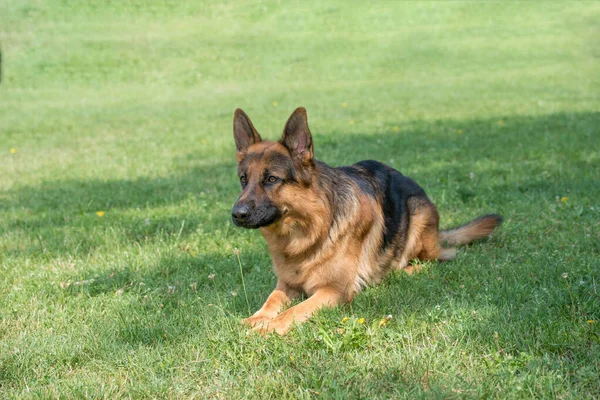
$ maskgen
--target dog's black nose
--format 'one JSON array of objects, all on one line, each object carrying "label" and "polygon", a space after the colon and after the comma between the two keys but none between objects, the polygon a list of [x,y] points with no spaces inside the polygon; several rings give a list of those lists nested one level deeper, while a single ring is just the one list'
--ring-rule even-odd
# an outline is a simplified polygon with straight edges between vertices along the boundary
[{"label": "dog's black nose", "polygon": [[239,221],[243,221],[247,219],[249,217],[250,213],[250,207],[246,204],[236,204],[233,208],[232,212],[232,216],[235,220]]}]

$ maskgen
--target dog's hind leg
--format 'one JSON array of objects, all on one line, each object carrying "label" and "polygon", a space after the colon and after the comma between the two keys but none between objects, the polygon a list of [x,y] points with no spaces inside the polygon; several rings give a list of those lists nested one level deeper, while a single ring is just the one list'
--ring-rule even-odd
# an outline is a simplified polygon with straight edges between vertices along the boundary
[{"label": "dog's hind leg", "polygon": [[406,244],[402,259],[405,263],[404,271],[411,274],[420,270],[420,265],[409,265],[410,261],[416,258],[420,260],[435,260],[439,258],[440,254],[440,250],[438,235],[439,216],[436,208],[428,199],[420,197],[408,198],[407,204],[410,212],[410,217],[408,235]]}]

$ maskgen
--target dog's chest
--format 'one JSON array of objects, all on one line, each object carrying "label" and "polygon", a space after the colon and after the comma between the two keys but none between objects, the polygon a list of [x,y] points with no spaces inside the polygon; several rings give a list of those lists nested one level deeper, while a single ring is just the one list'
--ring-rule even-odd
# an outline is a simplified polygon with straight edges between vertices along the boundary
[{"label": "dog's chest", "polygon": [[310,280],[312,265],[306,263],[291,261],[282,256],[273,256],[274,270],[278,278],[287,285],[295,289],[300,290],[308,294],[311,288],[306,285]]}]

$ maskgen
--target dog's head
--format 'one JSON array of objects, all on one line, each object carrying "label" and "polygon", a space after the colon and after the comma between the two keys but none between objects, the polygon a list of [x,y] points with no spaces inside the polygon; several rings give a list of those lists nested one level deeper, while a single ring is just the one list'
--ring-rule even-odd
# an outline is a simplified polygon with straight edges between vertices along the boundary
[{"label": "dog's head", "polygon": [[277,142],[263,141],[247,115],[240,109],[236,110],[234,116],[234,136],[237,150],[238,172],[242,193],[233,207],[231,216],[235,225],[247,228],[254,229],[267,226],[276,222],[290,210],[292,202],[301,202],[302,198],[297,198],[298,188],[310,185],[314,162],[312,138],[308,127],[306,109],[298,108],[292,113],[285,126],[281,139]]}]

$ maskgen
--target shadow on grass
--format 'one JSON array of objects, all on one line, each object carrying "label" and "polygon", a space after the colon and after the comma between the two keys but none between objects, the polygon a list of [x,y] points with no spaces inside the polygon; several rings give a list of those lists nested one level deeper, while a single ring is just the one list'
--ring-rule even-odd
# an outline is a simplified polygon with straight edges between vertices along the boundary
[{"label": "shadow on grass", "polygon": [[[16,237],[23,238],[14,247],[5,249],[4,255],[55,256],[67,255],[78,257],[91,253],[100,247],[109,245],[109,241],[123,244],[148,243],[160,237],[175,237],[182,238],[209,229],[216,229],[219,224],[228,225],[230,206],[236,199],[237,183],[235,179],[224,179],[235,174],[235,163],[192,167],[182,173],[167,177],[141,178],[130,180],[73,180],[49,182],[33,187],[25,187],[8,193],[0,204],[0,211],[13,211],[17,217],[4,221],[5,231]],[[102,218],[97,215],[98,210],[103,212]]]},{"label": "shadow on grass", "polygon": [[[511,117],[482,120],[464,120],[416,121],[379,128],[385,133],[346,134],[342,133],[316,134],[316,156],[332,165],[344,165],[363,159],[378,159],[391,165],[418,181],[438,204],[442,211],[459,204],[481,209],[489,207],[507,212],[506,203],[511,204],[507,217],[519,204],[541,199],[551,199],[569,192],[599,191],[594,183],[598,175],[599,155],[589,150],[599,143],[600,113],[576,113],[529,117]],[[15,189],[6,193],[0,204],[0,210],[7,212],[14,210],[16,217],[4,221],[5,230],[21,240],[3,250],[4,255],[19,254],[86,255],[105,243],[107,230],[122,243],[144,243],[159,235],[183,237],[193,235],[200,228],[211,230],[228,224],[230,208],[239,193],[235,172],[232,143],[231,161],[215,165],[192,166],[171,176],[130,180],[60,180]],[[100,222],[95,213],[101,210],[107,212]]]},{"label": "shadow on grass", "polygon": [[[130,209],[145,209],[180,203],[195,196],[202,195],[213,198],[237,188],[235,179],[222,179],[235,173],[235,158],[231,162],[213,165],[193,165],[181,173],[163,177],[148,178],[144,177],[130,180],[122,179],[57,180],[43,183],[39,185],[24,187],[8,194],[7,199],[2,202],[0,210],[24,210],[28,213],[54,213],[75,215],[85,213],[91,213],[101,210],[107,211],[113,209],[125,210]],[[63,220],[55,224],[68,224],[68,220]]]}]

